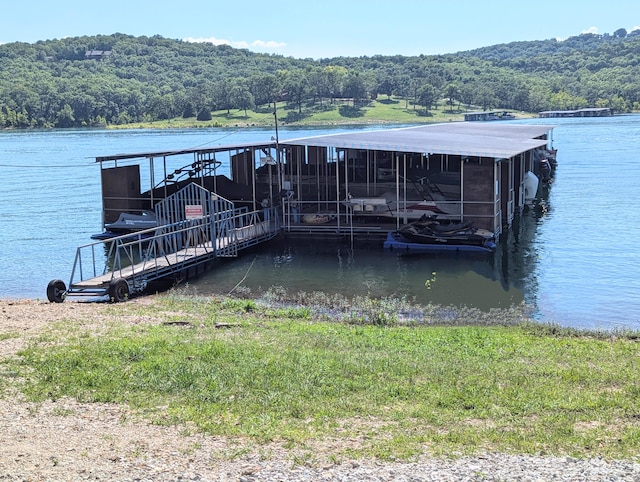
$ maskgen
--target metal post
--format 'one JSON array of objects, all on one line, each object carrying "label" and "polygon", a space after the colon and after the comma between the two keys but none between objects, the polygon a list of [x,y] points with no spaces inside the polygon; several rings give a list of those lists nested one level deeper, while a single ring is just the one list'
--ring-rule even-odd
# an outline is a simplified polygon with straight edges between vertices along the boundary
[{"label": "metal post", "polygon": [[[392,168],[393,166],[393,159],[395,159],[396,183],[396,229],[399,229],[400,225],[400,203],[399,172],[399,159],[395,152],[394,152],[392,156]],[[405,219],[404,222],[406,225],[406,202],[404,208]]]},{"label": "metal post", "polygon": [[[275,134],[276,164],[277,168],[278,184],[278,196],[282,192],[284,184],[284,169],[281,165],[281,159],[279,143],[278,121],[277,116],[277,103],[278,102],[274,101],[274,108]],[[284,219],[285,214],[284,207],[284,203],[281,209],[282,209],[282,215]],[[273,207],[273,200],[272,198],[270,209]]]},{"label": "metal post", "polygon": [[155,185],[154,164],[154,159],[153,157],[149,157],[150,173],[150,208],[153,209],[154,205],[154,189]]},{"label": "metal post", "polygon": [[[257,211],[256,194],[256,165],[255,152],[254,150],[252,157],[252,174],[251,172],[252,180],[252,189],[253,207],[253,211]],[[215,175],[214,178],[215,180]]]},{"label": "metal post", "polygon": [[462,221],[464,220],[464,168],[465,162],[464,158],[461,157],[460,174],[460,215],[459,220]]},{"label": "metal post", "polygon": [[277,105],[274,101],[274,109],[275,131],[276,155],[277,171],[278,173],[279,191],[283,189],[284,174],[284,170],[281,166],[281,160],[279,144],[278,120],[277,117]]},{"label": "metal post", "polygon": [[164,193],[164,198],[168,197],[167,196],[167,160],[166,156],[163,156],[163,171],[164,179],[163,183]]},{"label": "metal post", "polygon": [[[339,205],[340,207],[339,192],[340,181],[339,174],[339,154],[336,160],[335,173],[336,171],[336,201],[337,227],[339,233],[340,227],[340,212]],[[345,153],[345,171],[347,167],[347,161],[346,150]]]}]

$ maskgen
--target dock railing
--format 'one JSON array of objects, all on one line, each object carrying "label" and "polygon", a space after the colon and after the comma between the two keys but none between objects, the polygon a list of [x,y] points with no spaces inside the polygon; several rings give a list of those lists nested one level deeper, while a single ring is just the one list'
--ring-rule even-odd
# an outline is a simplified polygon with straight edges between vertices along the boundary
[{"label": "dock railing", "polygon": [[80,295],[101,296],[110,293],[110,288],[115,280],[127,280],[127,293],[142,292],[151,281],[170,276],[176,276],[194,266],[209,262],[215,258],[237,256],[238,251],[275,237],[280,231],[279,217],[276,209],[270,209],[267,216],[263,210],[249,212],[245,207],[163,225],[157,227],[87,244],[77,248],[67,295]]}]

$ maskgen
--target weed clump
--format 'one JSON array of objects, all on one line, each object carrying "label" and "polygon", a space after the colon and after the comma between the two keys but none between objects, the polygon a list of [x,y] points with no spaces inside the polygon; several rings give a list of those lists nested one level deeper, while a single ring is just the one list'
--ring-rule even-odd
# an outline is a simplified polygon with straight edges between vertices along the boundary
[{"label": "weed clump", "polygon": [[504,309],[493,309],[487,312],[474,308],[462,306],[421,305],[406,297],[383,297],[361,296],[348,297],[340,294],[328,294],[321,292],[303,292],[290,293],[282,286],[275,286],[266,291],[258,300],[270,307],[305,307],[311,316],[324,320],[333,320],[353,324],[384,326],[411,325],[500,326],[511,326],[531,322],[531,308],[523,304]]}]

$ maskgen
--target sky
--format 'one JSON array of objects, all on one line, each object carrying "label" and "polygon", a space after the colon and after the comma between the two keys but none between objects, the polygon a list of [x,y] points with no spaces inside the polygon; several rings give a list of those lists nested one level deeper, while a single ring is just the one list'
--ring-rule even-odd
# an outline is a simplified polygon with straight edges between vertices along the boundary
[{"label": "sky", "polygon": [[159,36],[188,41],[204,41],[288,57],[317,59],[345,56],[401,55],[405,56],[445,54],[515,41],[562,39],[584,33],[611,34],[620,28],[630,31],[640,27],[640,0],[508,0],[364,0],[145,0],[111,0],[107,2],[91,2],[76,0],[35,0],[5,1],[0,11],[0,43],[19,42],[34,43],[41,40],[120,33],[136,36]]}]

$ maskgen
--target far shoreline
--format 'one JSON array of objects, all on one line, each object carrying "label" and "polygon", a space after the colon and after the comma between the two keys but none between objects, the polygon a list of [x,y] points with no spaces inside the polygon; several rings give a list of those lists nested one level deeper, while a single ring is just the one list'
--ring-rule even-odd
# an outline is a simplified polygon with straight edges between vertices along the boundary
[{"label": "far shoreline", "polygon": [[[273,113],[265,114],[261,112],[254,112],[246,116],[237,116],[233,113],[219,112],[212,114],[212,120],[199,121],[194,118],[176,118],[146,122],[137,122],[126,124],[107,124],[67,127],[5,127],[0,130],[19,132],[24,131],[73,130],[83,129],[100,130],[181,129],[268,129],[277,127],[273,120]],[[344,126],[351,127],[361,126],[394,125],[418,125],[454,122],[464,122],[464,114],[471,110],[449,112],[441,109],[434,109],[427,115],[411,110],[406,111],[394,118],[382,117],[366,117],[366,111],[363,117],[314,120],[313,114],[307,119],[301,121],[287,122],[286,117],[278,118],[277,126],[281,128],[328,128]],[[538,114],[531,112],[517,112],[508,110],[517,120],[538,118]],[[286,107],[278,106],[278,112],[286,111]],[[477,122],[500,122],[498,121],[473,121]],[[369,110],[375,110],[374,106]]]}]

